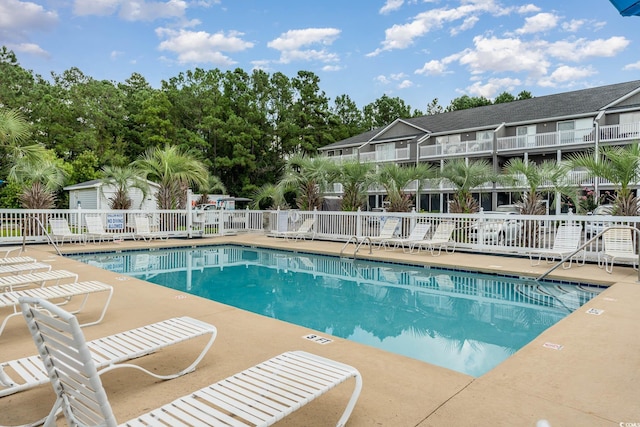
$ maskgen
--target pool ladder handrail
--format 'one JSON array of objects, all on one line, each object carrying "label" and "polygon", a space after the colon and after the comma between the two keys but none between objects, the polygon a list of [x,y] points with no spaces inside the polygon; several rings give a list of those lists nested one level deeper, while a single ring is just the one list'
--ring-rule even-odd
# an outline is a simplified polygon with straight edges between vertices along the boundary
[{"label": "pool ladder handrail", "polygon": [[344,251],[350,242],[351,244],[352,240],[354,244],[357,244],[356,249],[355,247],[353,258],[356,259],[356,255],[358,251],[362,245],[363,244],[367,242],[369,243],[369,254],[372,254],[372,241],[370,237],[366,236],[359,241],[358,237],[354,235],[350,237],[349,238],[343,246],[340,252],[340,256],[342,259]]},{"label": "pool ladder handrail", "polygon": [[[634,227],[621,225],[616,225],[607,227],[581,245],[574,251],[570,254],[566,256],[558,262],[548,270],[537,278],[534,280],[539,281],[543,279],[553,271],[572,257],[582,250],[588,245],[594,241],[598,239],[606,232],[612,229],[627,229],[631,230],[635,232],[636,238],[636,245],[640,236],[640,230]],[[638,282],[640,282],[640,250],[638,256]]]}]

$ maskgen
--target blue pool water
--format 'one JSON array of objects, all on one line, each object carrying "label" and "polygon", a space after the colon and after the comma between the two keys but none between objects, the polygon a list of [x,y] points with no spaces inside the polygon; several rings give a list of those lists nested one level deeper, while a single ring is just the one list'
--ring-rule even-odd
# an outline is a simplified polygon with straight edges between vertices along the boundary
[{"label": "blue pool water", "polygon": [[593,286],[534,282],[505,277],[431,268],[375,262],[346,260],[334,257],[234,246],[215,246],[198,248],[77,255],[71,258],[93,265],[260,314],[476,376],[487,372],[557,322],[599,293],[603,289]]}]

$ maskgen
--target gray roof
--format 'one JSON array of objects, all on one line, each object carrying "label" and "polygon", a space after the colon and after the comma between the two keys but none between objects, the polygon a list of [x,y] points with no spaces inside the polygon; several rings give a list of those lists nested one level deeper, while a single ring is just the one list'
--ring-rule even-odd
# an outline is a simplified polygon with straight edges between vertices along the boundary
[{"label": "gray roof", "polygon": [[[104,185],[104,181],[101,179],[97,179],[88,181],[71,185],[65,187],[62,189],[68,191],[75,190],[85,189],[92,188],[98,188]],[[160,187],[157,183],[147,180],[148,185],[155,187]]]},{"label": "gray roof", "polygon": [[[594,116],[605,107],[634,91],[640,88],[640,80],[598,87],[510,102],[407,119],[402,120],[430,133],[439,133],[470,129],[489,129],[498,127],[502,122],[506,124],[528,122],[532,123],[546,119],[565,117]],[[379,128],[326,146],[321,149],[334,148],[359,145],[368,141],[384,128]]]}]

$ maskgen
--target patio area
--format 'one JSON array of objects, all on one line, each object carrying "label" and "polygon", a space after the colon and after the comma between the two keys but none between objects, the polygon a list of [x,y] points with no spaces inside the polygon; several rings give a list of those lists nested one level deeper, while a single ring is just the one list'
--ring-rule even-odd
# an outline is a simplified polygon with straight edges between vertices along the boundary
[{"label": "patio area", "polygon": [[[100,280],[114,286],[114,297],[102,323],[83,329],[88,340],[177,316],[190,316],[215,325],[219,331],[216,342],[194,372],[170,381],[158,381],[138,371],[120,369],[104,374],[102,379],[117,419],[121,422],[286,351],[304,350],[357,367],[363,377],[363,390],[347,426],[534,426],[539,419],[547,419],[552,426],[618,426],[622,423],[640,423],[640,340],[637,330],[640,323],[640,289],[637,272],[629,267],[616,266],[612,275],[592,264],[554,271],[549,277],[611,286],[596,298],[552,327],[490,372],[477,378],[335,337],[330,344],[322,345],[302,338],[309,333],[326,334],[254,314],[232,307],[103,270],[56,255],[53,246],[30,244],[24,254],[79,274],[81,280]],[[64,253],[121,250],[132,248],[169,247],[232,243],[338,255],[343,242],[293,241],[272,238],[259,234],[242,234],[237,236],[145,242],[141,241],[81,245],[67,243],[61,248]],[[454,267],[480,271],[537,276],[549,269],[545,262],[532,268],[528,258],[485,255],[460,252],[433,257],[426,253],[406,254],[401,251],[374,250],[371,256],[362,248],[357,257]],[[0,398],[0,426],[20,425],[47,415],[55,399],[49,384],[32,390]],[[349,381],[326,394],[277,424],[283,426],[335,426],[352,392],[353,382]],[[204,344],[204,340],[185,343],[134,361],[161,373],[177,371],[192,362]],[[35,348],[22,320],[16,317],[0,337],[0,361],[36,354]],[[91,300],[79,318],[94,316],[103,301]],[[602,310],[600,315],[588,314],[589,308]],[[62,417],[57,424],[65,425]]]}]

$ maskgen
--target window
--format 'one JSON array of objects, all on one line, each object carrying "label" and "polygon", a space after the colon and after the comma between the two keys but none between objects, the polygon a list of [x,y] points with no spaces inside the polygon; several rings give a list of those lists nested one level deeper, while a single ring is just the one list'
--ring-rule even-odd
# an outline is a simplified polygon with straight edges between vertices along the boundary
[{"label": "window", "polygon": [[535,137],[536,129],[534,125],[530,125],[528,126],[520,126],[516,128],[516,133],[519,147],[535,146]]},{"label": "window", "polygon": [[384,144],[379,144],[375,146],[376,156],[376,161],[388,161],[395,160],[396,156],[395,155],[396,150],[395,143],[386,143]]},{"label": "window", "polygon": [[563,122],[557,122],[557,129],[559,133],[560,143],[565,144],[574,142],[575,137],[574,133],[575,127],[575,121],[565,121]]}]

